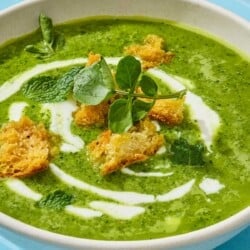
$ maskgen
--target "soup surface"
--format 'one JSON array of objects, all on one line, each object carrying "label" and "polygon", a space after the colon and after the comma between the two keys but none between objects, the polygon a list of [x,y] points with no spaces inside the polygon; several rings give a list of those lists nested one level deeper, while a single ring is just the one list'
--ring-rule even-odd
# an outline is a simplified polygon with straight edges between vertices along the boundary
[{"label": "soup surface", "polygon": [[[185,233],[205,227],[220,221],[249,206],[250,170],[249,158],[250,152],[250,128],[249,124],[250,110],[250,63],[234,51],[215,40],[169,22],[148,20],[98,19],[94,20],[83,20],[58,26],[56,30],[64,34],[66,43],[64,47],[49,58],[37,58],[23,50],[30,43],[36,44],[42,39],[39,31],[12,41],[0,47],[0,125],[4,124],[11,120],[18,120],[23,114],[35,122],[42,122],[47,129],[61,137],[60,151],[51,161],[48,169],[32,176],[21,179],[1,179],[0,184],[0,211],[28,224],[57,233],[92,239],[119,240],[135,240],[156,238]],[[185,100],[184,120],[180,125],[170,126],[160,123],[156,124],[160,134],[164,134],[165,146],[143,163],[138,163],[106,176],[102,176],[87,156],[86,145],[95,140],[102,131],[102,127],[82,127],[75,124],[71,114],[77,109],[77,102],[72,99],[56,103],[39,103],[31,100],[24,96],[21,88],[29,79],[42,75],[58,77],[74,66],[85,64],[90,51],[101,54],[115,70],[118,61],[124,54],[124,47],[140,43],[149,34],[154,34],[163,38],[167,47],[175,56],[169,64],[163,64],[146,72],[158,83],[161,93],[167,93],[185,88],[188,90]],[[204,158],[198,163],[189,156],[189,162],[174,160],[170,153],[174,143],[185,141],[189,146],[190,155],[197,144],[207,149]]]}]

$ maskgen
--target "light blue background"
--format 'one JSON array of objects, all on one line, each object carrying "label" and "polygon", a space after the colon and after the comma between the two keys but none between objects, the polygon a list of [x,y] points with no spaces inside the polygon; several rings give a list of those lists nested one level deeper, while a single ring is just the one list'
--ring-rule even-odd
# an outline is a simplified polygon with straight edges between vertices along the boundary
[{"label": "light blue background", "polygon": [[[15,234],[7,229],[0,228],[0,250],[35,250],[33,249],[42,250],[60,250],[57,248],[46,245],[33,241],[28,242],[23,238],[19,235]],[[209,0],[212,2],[232,11],[233,12],[243,17],[248,20],[250,20],[250,0]],[[232,239],[219,247],[215,250],[250,250],[250,226],[248,228]],[[0,10],[22,1],[20,0],[0,0]]]}]

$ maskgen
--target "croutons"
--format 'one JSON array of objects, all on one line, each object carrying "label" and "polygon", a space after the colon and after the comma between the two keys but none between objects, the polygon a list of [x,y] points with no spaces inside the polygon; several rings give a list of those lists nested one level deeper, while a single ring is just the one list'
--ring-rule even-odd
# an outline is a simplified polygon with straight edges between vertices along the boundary
[{"label": "croutons", "polygon": [[157,133],[156,129],[154,124],[148,120],[144,120],[134,127],[128,132],[120,134],[112,134],[110,130],[104,131],[99,137],[99,138],[88,145],[88,149],[90,157],[95,161],[101,164],[101,173],[105,175],[109,174],[122,168],[137,162],[145,161],[148,157],[156,153],[157,150],[163,145],[164,141],[163,136]]},{"label": "croutons", "polygon": [[132,45],[128,47],[125,48],[125,53],[131,55],[140,57],[142,60],[142,65],[143,69],[146,69],[154,67],[159,65],[163,63],[169,63],[173,57],[174,55],[172,52],[168,51],[167,52],[163,50],[164,42],[164,40],[160,37],[156,35],[148,35],[145,39],[143,44],[142,45],[138,44]]},{"label": "croutons", "polygon": [[98,125],[103,125],[105,122],[108,112],[109,108],[109,104],[107,102],[103,102],[97,105],[86,105],[82,104],[80,108],[75,112],[74,116],[74,120],[77,125],[85,126]]},{"label": "croutons", "polygon": [[22,117],[19,121],[15,122],[10,122],[3,127],[0,132],[0,177],[23,177],[31,175],[43,170],[47,168],[49,163],[49,153],[50,149],[49,140],[49,135],[43,125],[35,125],[28,117]]},{"label": "croutons", "polygon": [[184,98],[180,99],[167,99],[157,100],[152,108],[149,113],[149,117],[152,119],[155,119],[172,126],[180,124],[183,120],[184,114],[183,116],[184,108]]}]

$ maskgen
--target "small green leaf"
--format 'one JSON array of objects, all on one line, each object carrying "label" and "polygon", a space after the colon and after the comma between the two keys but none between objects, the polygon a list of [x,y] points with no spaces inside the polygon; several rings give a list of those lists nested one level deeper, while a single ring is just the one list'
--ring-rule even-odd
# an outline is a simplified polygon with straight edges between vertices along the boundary
[{"label": "small green leaf", "polygon": [[109,68],[107,64],[103,58],[99,62],[92,65],[83,69],[78,73],[74,79],[74,88],[73,90],[75,99],[80,102],[89,105],[96,105],[109,98],[110,98],[113,93],[114,85],[113,77]]},{"label": "small green leaf", "polygon": [[34,101],[42,103],[50,103],[59,102],[65,100],[68,96],[73,87],[73,82],[74,76],[83,68],[81,67],[75,67],[58,79],[53,78],[49,76],[41,76],[35,77],[30,80],[26,83],[25,84],[22,89],[23,94],[28,98]]},{"label": "small green leaf", "polygon": [[39,16],[39,23],[41,30],[43,39],[46,43],[52,47],[53,41],[54,43],[54,33],[52,19],[45,15],[46,14],[41,13]]},{"label": "small green leaf", "polygon": [[146,96],[153,97],[157,95],[158,87],[154,80],[148,76],[147,75],[143,75],[140,81],[140,85],[138,85],[142,88],[141,89]]},{"label": "small green leaf", "polygon": [[122,90],[126,90],[130,89],[130,92],[134,92],[135,86],[136,88],[136,83],[140,75],[141,71],[141,64],[139,60],[132,56],[125,56],[127,57],[123,57],[119,62],[117,68],[116,77],[116,81],[118,85]]},{"label": "small green leaf", "polygon": [[132,109],[132,113],[133,121],[135,122],[140,120],[144,118],[153,106],[155,102],[145,102],[138,99],[135,99],[133,102]]},{"label": "small green leaf", "polygon": [[46,55],[47,53],[48,52],[44,51],[37,47],[33,45],[28,45],[25,47],[25,51],[35,54]]},{"label": "small green leaf", "polygon": [[41,208],[47,208],[51,209],[60,210],[64,209],[65,206],[70,205],[73,201],[74,198],[73,195],[67,193],[61,190],[57,190],[52,193],[51,193],[44,197],[36,203],[37,206]]},{"label": "small green leaf", "polygon": [[64,35],[63,35],[60,33],[55,32],[55,38],[53,44],[53,46],[52,46],[55,51],[59,50],[63,48],[65,44],[65,39]]},{"label": "small green leaf", "polygon": [[131,108],[131,100],[129,99],[119,99],[115,101],[114,101],[110,107],[108,117],[108,125],[110,130],[114,133],[122,133],[128,131],[128,130],[133,124]]},{"label": "small green leaf", "polygon": [[189,144],[185,139],[181,138],[177,140],[171,145],[171,150],[172,154],[171,159],[173,163],[185,165],[204,165],[204,163],[205,163],[203,158],[206,151],[206,149],[204,145],[200,143],[193,145]]}]

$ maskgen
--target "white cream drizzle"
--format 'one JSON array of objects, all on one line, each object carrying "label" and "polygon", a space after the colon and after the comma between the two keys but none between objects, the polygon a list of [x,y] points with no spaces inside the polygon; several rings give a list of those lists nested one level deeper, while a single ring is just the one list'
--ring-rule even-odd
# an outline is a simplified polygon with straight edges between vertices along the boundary
[{"label": "white cream drizzle", "polygon": [[226,186],[225,185],[220,183],[218,180],[210,178],[203,178],[202,182],[199,185],[200,189],[202,190],[208,195],[212,194],[217,193],[222,189]]},{"label": "white cream drizzle", "polygon": [[65,207],[65,211],[71,214],[81,217],[85,219],[89,219],[97,217],[101,217],[103,214],[102,212],[87,208],[80,207],[72,205],[69,205]]},{"label": "white cream drizzle", "polygon": [[130,206],[118,204],[112,202],[98,201],[93,201],[89,203],[89,205],[91,208],[99,210],[108,215],[112,217],[117,219],[128,220],[145,212],[145,208],[136,206]]},{"label": "white cream drizzle", "polygon": [[5,182],[5,183],[8,187],[10,189],[14,192],[26,198],[31,199],[35,201],[37,201],[41,199],[42,198],[42,194],[36,192],[29,188],[23,181],[16,179],[10,179]]},{"label": "white cream drizzle", "polygon": [[192,180],[178,187],[173,189],[165,194],[159,195],[156,196],[156,200],[160,202],[165,202],[170,201],[181,198],[182,197],[188,193],[191,189],[195,181],[193,178]]},{"label": "white cream drizzle", "polygon": [[70,127],[73,120],[72,113],[78,108],[75,102],[73,101],[63,101],[65,102],[55,103],[49,103],[42,105],[43,109],[48,110],[50,111],[51,115],[51,119],[50,130],[55,133],[60,135],[62,137],[63,141],[62,145],[61,146],[61,151],[66,152],[76,152],[80,150],[84,147],[84,143],[80,137],[75,135],[71,133],[71,131]]},{"label": "white cream drizzle", "polygon": [[120,171],[124,174],[131,175],[139,177],[164,177],[173,175],[173,172],[164,173],[162,172],[136,172],[128,168],[124,168]]},{"label": "white cream drizzle", "polygon": [[[217,113],[204,103],[201,97],[198,96],[189,91],[188,91],[186,95],[186,97],[185,102],[190,106],[191,114],[191,118],[195,120],[197,120],[199,127],[201,131],[201,136],[209,150],[212,143],[213,138],[216,132],[220,125],[220,119]],[[173,77],[169,75],[165,72],[161,70],[157,69],[149,69],[148,72],[164,81],[172,90],[177,91],[183,90],[185,87],[178,81]]]},{"label": "white cream drizzle", "polygon": [[9,108],[8,114],[10,122],[11,121],[16,121],[20,120],[20,119],[22,116],[24,112],[24,110],[28,105],[28,103],[24,102],[15,102],[14,104],[13,102]]},{"label": "white cream drizzle", "polygon": [[72,176],[68,174],[63,171],[58,167],[55,164],[51,163],[50,165],[50,169],[54,175],[56,175],[62,182],[67,183],[67,184],[89,192],[94,193],[102,197],[111,199],[119,202],[133,205],[136,204],[145,203],[149,203],[154,202],[154,197],[153,195],[137,193],[138,192],[127,192],[123,191],[123,192],[107,190],[89,184],[85,182],[75,178]]}]

